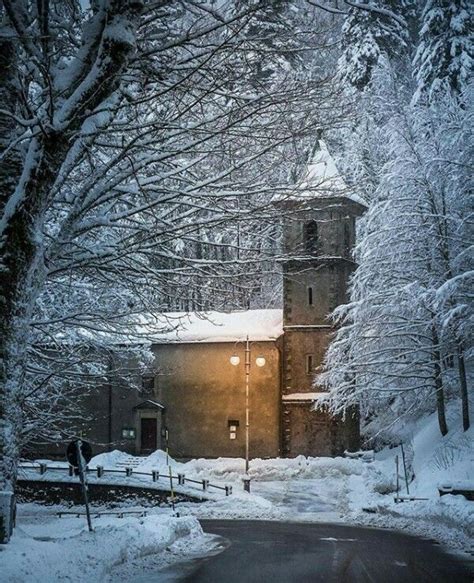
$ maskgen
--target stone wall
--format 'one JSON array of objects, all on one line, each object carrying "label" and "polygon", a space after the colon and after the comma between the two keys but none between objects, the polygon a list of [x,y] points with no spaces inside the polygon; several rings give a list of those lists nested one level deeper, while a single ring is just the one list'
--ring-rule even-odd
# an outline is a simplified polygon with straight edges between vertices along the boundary
[{"label": "stone wall", "polygon": [[[317,392],[318,388],[314,386],[314,376],[321,368],[327,347],[334,332],[329,316],[336,307],[348,301],[348,283],[355,264],[352,259],[352,251],[355,241],[355,218],[362,210],[359,205],[341,197],[333,197],[326,199],[317,199],[305,209],[297,209],[298,204],[287,203],[286,207],[290,212],[284,224],[284,248],[288,259],[284,265],[284,318],[282,396],[305,393]],[[359,430],[358,415],[349,415],[344,421],[321,411],[316,411],[309,396],[306,401],[284,401],[282,408],[282,453],[287,456],[306,455],[339,455],[346,449],[357,449],[359,445]],[[308,237],[311,228],[312,236]]]}]

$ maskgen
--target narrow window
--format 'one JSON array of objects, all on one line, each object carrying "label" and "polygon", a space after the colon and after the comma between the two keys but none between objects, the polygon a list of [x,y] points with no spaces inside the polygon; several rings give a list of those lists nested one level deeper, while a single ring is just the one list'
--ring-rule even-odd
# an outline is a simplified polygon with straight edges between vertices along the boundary
[{"label": "narrow window", "polygon": [[313,289],[312,287],[308,287],[308,305],[313,305]]},{"label": "narrow window", "polygon": [[344,224],[344,249],[346,254],[349,254],[351,247],[351,235],[349,223],[346,221]]},{"label": "narrow window", "polygon": [[315,221],[309,221],[305,226],[304,230],[305,248],[306,252],[310,254],[314,254],[317,252],[318,244],[318,223]]},{"label": "narrow window", "polygon": [[307,354],[306,357],[306,374],[310,375],[313,374],[313,367],[314,369],[313,362],[313,355],[311,354]]},{"label": "narrow window", "polygon": [[152,375],[145,375],[143,376],[142,377],[142,393],[145,394],[149,395],[153,393],[154,391],[154,376]]}]

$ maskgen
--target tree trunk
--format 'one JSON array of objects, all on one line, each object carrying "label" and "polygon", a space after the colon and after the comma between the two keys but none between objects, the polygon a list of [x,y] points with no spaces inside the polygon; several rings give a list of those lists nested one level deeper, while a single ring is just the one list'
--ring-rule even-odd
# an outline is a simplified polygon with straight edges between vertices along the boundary
[{"label": "tree trunk", "polygon": [[463,428],[465,432],[470,428],[469,405],[467,382],[463,348],[462,343],[459,342],[457,346],[458,360],[458,367],[459,373],[461,394],[462,408],[462,412]]},{"label": "tree trunk", "polygon": [[446,420],[445,409],[444,387],[443,384],[442,377],[441,354],[439,348],[439,339],[434,323],[432,329],[432,335],[434,348],[432,353],[434,364],[434,380],[436,392],[436,396],[438,419],[440,431],[444,437],[448,432],[448,428]]},{"label": "tree trunk", "polygon": [[[15,502],[13,494],[15,485],[16,463],[18,456],[18,435],[17,428],[22,426],[21,412],[18,407],[18,402],[14,397],[15,380],[11,368],[12,358],[15,353],[9,339],[14,325],[10,299],[14,282],[10,280],[8,264],[16,262],[17,258],[14,249],[0,245],[1,252],[0,285],[0,544],[8,542],[13,528],[12,519],[14,512]],[[22,159],[20,151],[15,147],[8,149],[15,136],[16,127],[14,116],[19,114],[17,109],[20,102],[19,90],[16,78],[17,54],[17,45],[13,39],[14,33],[7,22],[3,22],[0,40],[0,101],[3,110],[0,114],[0,152],[4,155],[0,161],[0,214],[5,212],[8,199],[14,191],[22,170]],[[16,355],[21,354],[22,348],[17,346]]]},{"label": "tree trunk", "polygon": [[[23,424],[23,414],[20,402],[24,383],[26,359],[29,341],[29,327],[36,299],[46,276],[46,268],[43,261],[43,250],[42,239],[43,217],[48,204],[49,191],[53,182],[52,163],[58,152],[53,139],[46,147],[36,140],[32,140],[28,157],[36,159],[37,163],[24,170],[20,181],[24,181],[25,187],[23,200],[9,217],[3,233],[1,249],[3,264],[0,276],[1,315],[0,332],[0,355],[2,362],[0,377],[0,491],[13,492],[15,488],[17,469],[17,462],[22,446],[21,440]],[[3,536],[7,542],[9,533],[3,532]],[[0,523],[8,518],[0,516]]]}]

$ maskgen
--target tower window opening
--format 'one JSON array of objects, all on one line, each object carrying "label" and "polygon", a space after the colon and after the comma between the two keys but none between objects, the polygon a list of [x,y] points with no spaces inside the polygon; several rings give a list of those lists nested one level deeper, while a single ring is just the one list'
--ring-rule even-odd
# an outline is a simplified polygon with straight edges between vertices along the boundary
[{"label": "tower window opening", "polygon": [[313,354],[307,354],[306,356],[306,360],[305,364],[306,374],[309,375],[313,374],[314,370],[314,359]]},{"label": "tower window opening", "polygon": [[311,254],[315,254],[318,249],[318,223],[313,220],[306,223],[304,230],[305,249],[307,253]]},{"label": "tower window opening", "polygon": [[350,252],[351,246],[351,238],[350,227],[347,221],[344,224],[344,249],[347,254]]},{"label": "tower window opening", "polygon": [[308,305],[313,305],[313,289],[312,287],[308,287]]}]

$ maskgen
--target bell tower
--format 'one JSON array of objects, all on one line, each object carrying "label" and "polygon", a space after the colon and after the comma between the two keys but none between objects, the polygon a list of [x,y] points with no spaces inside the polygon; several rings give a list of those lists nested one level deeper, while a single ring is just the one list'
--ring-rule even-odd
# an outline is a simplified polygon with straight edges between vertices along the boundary
[{"label": "bell tower", "polygon": [[283,327],[282,422],[282,455],[292,457],[297,455],[318,456],[340,455],[346,449],[354,450],[359,448],[359,424],[357,411],[348,412],[344,421],[321,410],[315,411],[314,403],[321,395],[313,385],[315,374],[323,362],[324,356],[334,330],[328,315],[339,305],[348,302],[348,282],[355,265],[352,255],[355,239],[355,221],[366,210],[363,202],[356,197],[350,196],[324,144],[321,140],[304,179],[293,196],[279,203],[283,213],[283,242],[285,257],[283,268]]}]

